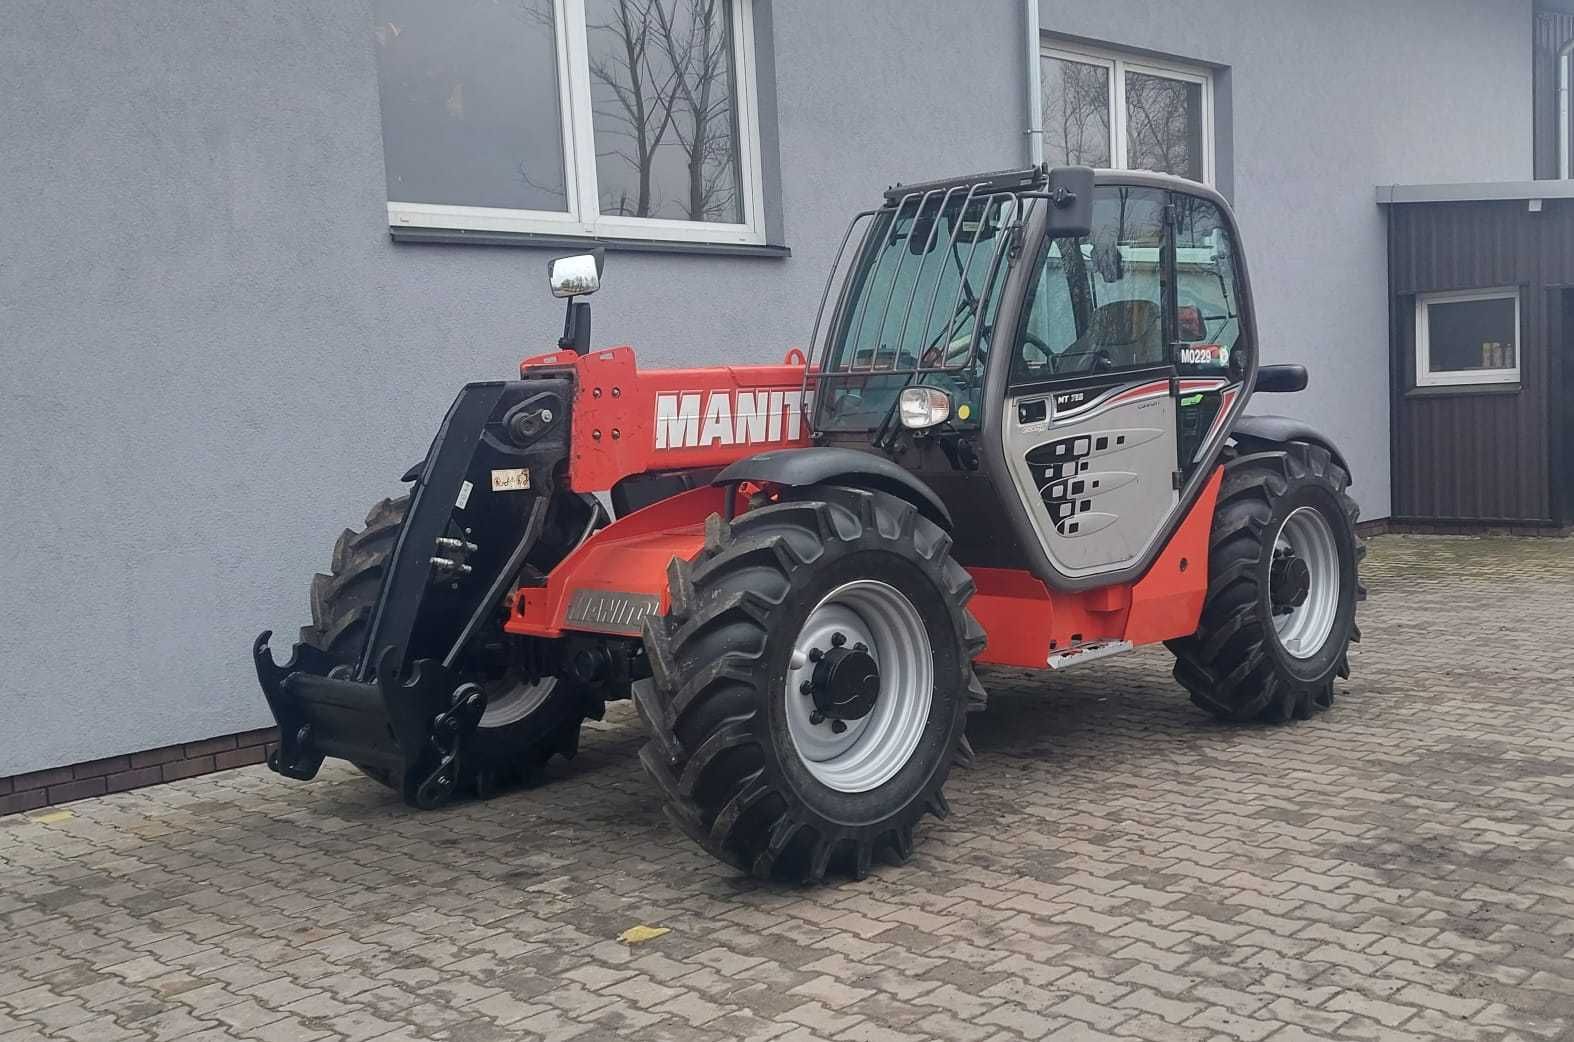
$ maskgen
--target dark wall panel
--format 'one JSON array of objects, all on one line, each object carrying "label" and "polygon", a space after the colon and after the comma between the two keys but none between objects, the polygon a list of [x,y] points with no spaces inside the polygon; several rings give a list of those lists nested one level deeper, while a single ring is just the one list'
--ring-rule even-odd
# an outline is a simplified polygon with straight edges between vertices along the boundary
[{"label": "dark wall panel", "polygon": [[[1398,518],[1470,521],[1550,522],[1557,516],[1553,501],[1553,404],[1563,397],[1552,392],[1549,347],[1556,343],[1550,331],[1564,297],[1547,286],[1574,285],[1574,203],[1549,201],[1538,214],[1522,201],[1403,205],[1391,207],[1390,272],[1393,295],[1394,513]],[[1419,292],[1514,287],[1520,292],[1520,385],[1516,387],[1415,388],[1415,303]]]}]

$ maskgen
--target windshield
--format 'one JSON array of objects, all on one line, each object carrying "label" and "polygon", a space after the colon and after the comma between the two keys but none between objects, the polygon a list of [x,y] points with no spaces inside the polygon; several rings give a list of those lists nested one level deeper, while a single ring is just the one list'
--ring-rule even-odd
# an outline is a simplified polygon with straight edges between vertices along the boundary
[{"label": "windshield", "polygon": [[995,264],[1021,204],[1010,194],[970,197],[964,188],[904,200],[898,207],[877,213],[863,241],[840,312],[817,392],[820,430],[871,430],[886,422],[901,388],[911,384],[938,386],[951,394],[953,421],[970,426],[977,423],[983,371],[1002,282]]}]

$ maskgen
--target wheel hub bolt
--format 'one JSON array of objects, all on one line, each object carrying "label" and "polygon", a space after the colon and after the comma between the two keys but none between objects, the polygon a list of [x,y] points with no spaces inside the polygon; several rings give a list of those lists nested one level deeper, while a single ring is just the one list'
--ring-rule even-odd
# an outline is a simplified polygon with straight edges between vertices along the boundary
[{"label": "wheel hub bolt", "polygon": [[843,647],[847,642],[846,636],[842,632],[838,631],[832,634],[831,641],[834,647]]},{"label": "wheel hub bolt", "polygon": [[834,718],[831,722],[831,730],[836,734],[843,734],[847,729],[847,724],[842,720]]},{"label": "wheel hub bolt", "polygon": [[800,685],[799,689],[801,694],[807,696],[812,695],[814,690],[812,682],[808,681],[804,681]]},{"label": "wheel hub bolt", "polygon": [[1276,552],[1270,569],[1269,584],[1270,600],[1274,615],[1287,614],[1304,604],[1309,595],[1311,583],[1311,573],[1306,561],[1295,554],[1291,548]]}]

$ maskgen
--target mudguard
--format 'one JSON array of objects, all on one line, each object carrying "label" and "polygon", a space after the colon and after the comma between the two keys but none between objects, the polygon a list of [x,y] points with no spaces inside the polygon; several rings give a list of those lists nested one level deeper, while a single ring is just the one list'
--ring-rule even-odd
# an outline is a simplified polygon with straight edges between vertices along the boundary
[{"label": "mudguard", "polygon": [[1249,451],[1264,451],[1291,441],[1301,441],[1324,447],[1347,474],[1351,473],[1349,465],[1332,440],[1303,421],[1288,417],[1268,415],[1243,415],[1232,430],[1232,437],[1239,443],[1245,443]]},{"label": "mudguard", "polygon": [[790,487],[801,487],[818,484],[832,484],[884,492],[913,503],[923,515],[947,531],[953,528],[953,518],[938,496],[921,480],[889,459],[869,452],[837,447],[812,447],[762,453],[735,462],[717,474],[712,483],[718,485],[735,485],[741,482],[767,483]]}]

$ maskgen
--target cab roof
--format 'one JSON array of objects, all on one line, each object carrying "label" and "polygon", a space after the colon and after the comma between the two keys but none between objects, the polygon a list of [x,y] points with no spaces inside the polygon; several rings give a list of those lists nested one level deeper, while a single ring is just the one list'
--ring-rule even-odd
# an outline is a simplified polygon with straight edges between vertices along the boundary
[{"label": "cab roof", "polygon": [[[1047,186],[1051,168],[1046,164],[1041,166],[961,175],[910,184],[896,183],[885,190],[884,200],[887,205],[896,205],[904,198],[925,193],[977,186],[980,192],[986,194],[1003,192],[1020,193],[1042,190]],[[1223,202],[1216,191],[1208,185],[1173,175],[1150,171],[1120,170],[1100,168],[1095,170],[1096,184],[1124,184],[1153,187],[1208,197]]]}]

